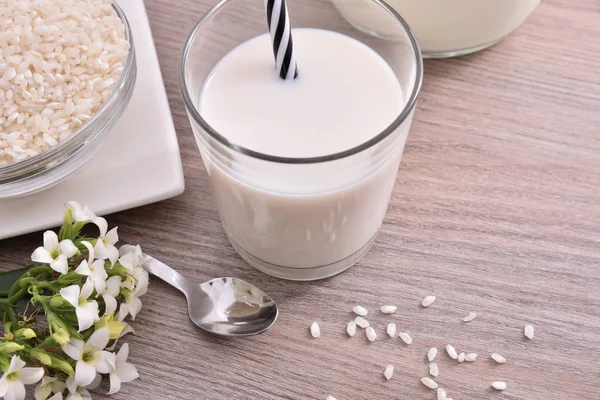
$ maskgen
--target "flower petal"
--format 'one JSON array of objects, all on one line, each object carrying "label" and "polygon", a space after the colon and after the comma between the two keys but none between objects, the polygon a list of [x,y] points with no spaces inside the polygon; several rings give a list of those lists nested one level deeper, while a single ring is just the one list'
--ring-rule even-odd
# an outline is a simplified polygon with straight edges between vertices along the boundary
[{"label": "flower petal", "polygon": [[88,262],[85,260],[83,260],[75,270],[76,273],[81,275],[88,276],[92,273],[91,272]]},{"label": "flower petal", "polygon": [[20,373],[20,379],[23,383],[28,385],[36,383],[42,379],[44,375],[44,368],[23,368]]},{"label": "flower petal", "polygon": [[76,307],[76,313],[78,321],[79,329],[79,333],[87,329],[93,325],[93,323],[99,319],[98,310],[98,305],[96,301],[89,301],[80,306]]},{"label": "flower petal", "polygon": [[106,219],[105,219],[101,217],[96,217],[93,222],[96,224],[99,230],[99,237],[103,237],[106,235],[108,227],[108,223],[107,223]]},{"label": "flower petal", "polygon": [[116,360],[121,362],[125,362],[127,360],[129,353],[129,348],[128,343],[124,343],[119,351],[116,356]]},{"label": "flower petal", "polygon": [[102,295],[103,300],[104,298],[105,306],[105,310],[104,315],[108,315],[114,313],[116,310],[117,306],[117,302],[115,298],[109,294],[106,293]]},{"label": "flower petal", "polygon": [[142,303],[140,299],[136,297],[133,297],[132,301],[128,304],[128,309],[131,316],[132,320],[135,320],[135,318],[140,311],[142,307]]},{"label": "flower petal", "polygon": [[79,361],[81,357],[81,353],[84,346],[84,342],[78,339],[72,338],[71,338],[69,342],[64,346],[62,346],[62,350],[71,358],[77,361]]},{"label": "flower petal", "polygon": [[18,355],[13,355],[10,363],[9,368],[6,372],[6,375],[10,375],[12,373],[16,371],[20,371],[24,366],[25,368],[26,362],[22,360],[21,359]]},{"label": "flower petal", "polygon": [[34,392],[34,396],[35,400],[45,400],[49,397],[52,392],[52,390],[51,385],[47,384],[45,384],[43,380],[42,383],[35,388]]},{"label": "flower petal", "polygon": [[44,247],[47,251],[51,252],[59,248],[59,242],[57,234],[53,231],[49,230],[44,232],[43,237],[43,241]]},{"label": "flower petal", "polygon": [[80,360],[76,363],[75,378],[75,382],[77,386],[84,386],[88,385],[92,383],[96,375],[96,370],[95,366],[86,363]]},{"label": "flower petal", "polygon": [[64,240],[63,240],[59,243],[59,247],[62,254],[63,254],[68,258],[72,257],[73,256],[77,253],[78,249],[77,248],[71,240],[67,239]]},{"label": "flower petal", "polygon": [[34,262],[43,263],[49,263],[53,261],[53,259],[50,253],[43,247],[39,247],[34,250],[34,251],[31,256],[32,261]]},{"label": "flower petal", "polygon": [[59,392],[59,393],[54,394],[53,396],[48,399],[49,400],[63,400],[63,394]]},{"label": "flower petal", "polygon": [[73,285],[60,289],[60,295],[72,305],[77,308],[79,301],[80,291],[80,287],[77,285]]},{"label": "flower petal", "polygon": [[75,379],[71,377],[68,377],[66,381],[66,386],[68,390],[71,394],[76,393],[77,386],[75,382]]},{"label": "flower petal", "polygon": [[104,260],[108,259],[109,252],[101,236],[97,241],[94,247],[95,254],[97,259]]},{"label": "flower petal", "polygon": [[102,293],[105,291],[106,283],[105,279],[100,276],[96,275],[92,275],[89,279],[91,280],[94,288],[96,289],[97,293]]},{"label": "flower petal", "polygon": [[138,378],[139,374],[136,368],[133,364],[125,362],[117,362],[116,366],[117,366],[116,372],[119,376],[122,382],[126,383],[134,380]]},{"label": "flower petal", "polygon": [[137,281],[136,285],[135,294],[138,298],[146,294],[148,289],[149,279],[148,272],[142,268],[136,268],[134,271],[134,276],[136,277]]},{"label": "flower petal", "polygon": [[99,387],[102,381],[102,377],[97,371],[94,380],[90,384],[86,386],[86,389],[93,390]]},{"label": "flower petal", "polygon": [[107,345],[109,341],[110,334],[108,328],[100,328],[93,333],[90,337],[86,343],[86,345],[93,346],[99,349],[99,350],[103,350]]},{"label": "flower petal", "polygon": [[107,279],[106,284],[106,293],[114,297],[118,296],[120,289],[121,281],[121,277],[117,275],[116,275]]},{"label": "flower petal", "polygon": [[111,373],[115,371],[115,354],[111,352],[107,351],[102,351],[101,361],[96,366],[97,371],[104,374]]},{"label": "flower petal", "polygon": [[112,246],[107,246],[107,249],[108,253],[107,257],[110,261],[111,262],[111,266],[118,260],[119,256],[118,250],[115,246],[111,245]]},{"label": "flower petal", "polygon": [[68,270],[68,262],[67,257],[63,254],[59,254],[57,258],[54,261],[50,262],[50,267],[57,272],[61,274],[66,274]]},{"label": "flower petal", "polygon": [[119,376],[115,373],[111,373],[110,376],[110,389],[108,393],[110,395],[115,393],[119,391],[121,387],[121,380]]},{"label": "flower petal", "polygon": [[5,400],[24,400],[26,395],[26,391],[23,383],[19,380],[13,380],[8,387],[8,389],[4,397]]},{"label": "flower petal", "polygon": [[93,283],[90,281],[86,281],[82,287],[81,289],[80,296],[80,297],[84,299],[88,299],[92,293],[94,289]]},{"label": "flower petal", "polygon": [[88,263],[91,264],[94,260],[95,257],[94,248],[91,243],[90,243],[87,241],[82,241],[81,243],[87,248],[88,252]]},{"label": "flower petal", "polygon": [[[118,235],[117,231],[118,227],[114,227],[114,228],[107,232],[105,236],[104,237],[104,241],[107,245],[111,245],[112,246],[118,242]],[[117,259],[118,257],[118,250],[117,252]]]}]

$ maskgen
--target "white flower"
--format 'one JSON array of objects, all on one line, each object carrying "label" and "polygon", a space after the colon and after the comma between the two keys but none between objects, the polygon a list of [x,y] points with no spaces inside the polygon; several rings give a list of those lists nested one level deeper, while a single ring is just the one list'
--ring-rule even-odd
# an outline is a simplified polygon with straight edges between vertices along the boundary
[{"label": "white flower", "polygon": [[111,346],[107,347],[106,350],[113,351],[116,347],[119,340],[121,338],[126,335],[126,334],[131,333],[135,334],[135,332],[133,328],[132,328],[130,324],[125,323],[125,326],[118,337]]},{"label": "white flower", "polygon": [[79,386],[75,383],[75,379],[69,377],[66,382],[67,387],[69,394],[65,400],[92,400],[92,397],[88,390],[83,387]]},{"label": "white flower", "polygon": [[128,292],[125,292],[125,302],[121,303],[118,315],[118,320],[122,322],[127,315],[131,315],[133,321],[142,308],[142,301],[138,298],[146,294],[149,280],[148,272],[141,268],[135,268],[133,272],[133,277],[135,281],[134,289]]},{"label": "white flower", "polygon": [[[60,394],[62,400],[62,393],[66,387],[65,382],[59,380],[55,377],[44,376],[41,383],[36,388],[34,392],[34,396],[36,400],[45,400],[53,393]],[[55,399],[56,396],[54,396],[50,399]]]},{"label": "white flower", "polygon": [[127,268],[131,272],[133,272],[135,268],[141,267],[143,263],[143,254],[141,249],[139,245],[135,246],[129,245],[122,245],[119,250],[120,258],[118,259],[120,264]]},{"label": "white flower", "polygon": [[24,368],[26,364],[19,356],[14,355],[11,360],[9,368],[6,372],[0,379],[0,399],[2,396],[6,400],[24,400],[26,395],[25,384],[33,384],[41,380],[44,375],[44,371],[43,368]]},{"label": "white flower", "polygon": [[98,293],[104,292],[108,275],[104,267],[104,260],[94,260],[95,253],[94,252],[94,247],[87,241],[80,242],[88,249],[88,260],[83,260],[77,268],[75,272],[81,275],[88,276],[88,280],[91,280],[94,287]]},{"label": "white flower", "polygon": [[114,228],[107,232],[108,228],[108,223],[104,218],[98,217],[93,222],[99,227],[100,234],[95,246],[94,247],[96,254],[99,259],[109,259],[112,265],[116,262],[119,257],[119,250],[114,246],[118,241],[117,227]]},{"label": "white flower", "polygon": [[[92,384],[96,377],[96,367],[101,360],[102,351],[107,345],[109,341],[109,330],[106,328],[100,328],[91,335],[87,342],[72,338],[70,339],[69,343],[62,347],[63,350],[68,356],[77,361],[75,371],[74,385],[79,386],[86,386]],[[76,393],[75,389],[68,388],[72,394]],[[67,381],[67,387],[69,387],[69,381]]]},{"label": "white flower", "polygon": [[75,307],[77,317],[79,326],[79,332],[83,331],[90,327],[93,323],[99,319],[98,310],[98,303],[94,300],[89,301],[87,300],[94,290],[92,282],[88,280],[81,289],[78,285],[71,285],[60,290],[60,295],[72,305]]},{"label": "white flower", "polygon": [[93,221],[97,218],[95,214],[86,206],[82,207],[76,201],[71,201],[66,203],[72,207],[74,215],[74,219],[76,222],[80,222]]},{"label": "white flower", "polygon": [[120,276],[115,275],[111,277],[106,281],[106,285],[105,290],[101,295],[104,300],[105,304],[105,310],[104,315],[108,315],[115,312],[117,307],[117,303],[116,298],[120,292],[121,280]]},{"label": "white flower", "polygon": [[46,231],[43,235],[43,246],[36,249],[31,256],[32,261],[42,263],[48,263],[52,269],[62,274],[68,273],[68,259],[77,253],[77,249],[71,240],[66,239],[59,242],[57,234],[52,231]]},{"label": "white flower", "polygon": [[127,362],[128,355],[129,351],[127,342],[121,348],[117,354],[105,351],[102,352],[102,359],[97,368],[99,372],[110,374],[110,389],[108,393],[109,395],[117,392],[120,388],[122,383],[131,382],[139,377],[137,370],[133,364]]},{"label": "white flower", "polygon": [[47,400],[63,400],[63,396],[62,392],[59,392],[55,394],[50,398]]}]

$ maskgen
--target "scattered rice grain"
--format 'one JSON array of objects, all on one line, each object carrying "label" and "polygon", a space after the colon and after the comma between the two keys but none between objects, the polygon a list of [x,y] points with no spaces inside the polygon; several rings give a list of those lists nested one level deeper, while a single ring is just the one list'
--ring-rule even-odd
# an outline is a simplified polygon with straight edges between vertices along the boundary
[{"label": "scattered rice grain", "polygon": [[395,323],[389,323],[387,326],[386,331],[389,337],[395,337],[397,329]]},{"label": "scattered rice grain", "polygon": [[357,327],[355,321],[350,321],[347,325],[346,331],[348,335],[348,336],[352,337],[355,335]]},{"label": "scattered rice grain", "polygon": [[438,388],[438,384],[435,381],[428,377],[423,377],[422,379],[421,377],[421,382],[427,387],[431,389],[436,389]]},{"label": "scattered rice grain", "polygon": [[427,356],[429,362],[433,361],[436,357],[438,352],[437,348],[433,347],[428,351]]},{"label": "scattered rice grain", "polygon": [[534,336],[534,329],[533,325],[526,325],[524,329],[524,336],[531,340]]},{"label": "scattered rice grain", "polygon": [[363,307],[359,305],[358,305],[353,308],[353,311],[356,315],[364,317],[365,316],[368,314],[368,310]]},{"label": "scattered rice grain", "polygon": [[412,344],[413,341],[411,336],[407,333],[405,332],[401,332],[399,335],[400,338],[408,345]]},{"label": "scattered rice grain", "polygon": [[477,353],[467,353],[465,357],[465,361],[470,362],[472,362],[476,360],[478,356]]},{"label": "scattered rice grain", "polygon": [[435,377],[437,377],[439,374],[439,369],[438,365],[434,362],[431,362],[429,366],[429,374]]},{"label": "scattered rice grain", "polygon": [[477,314],[475,312],[471,312],[461,320],[463,320],[463,322],[468,322],[472,321],[476,318]]},{"label": "scattered rice grain", "polygon": [[447,394],[445,390],[441,388],[438,388],[437,393],[437,400],[447,400]]},{"label": "scattered rice grain", "polygon": [[367,320],[362,317],[359,316],[355,318],[355,322],[357,326],[364,329],[370,326],[370,324]]},{"label": "scattered rice grain", "polygon": [[313,322],[310,327],[310,332],[313,338],[319,338],[320,336],[320,328],[317,322]]},{"label": "scattered rice grain", "polygon": [[506,363],[506,359],[501,355],[497,353],[492,353],[491,356],[492,359],[498,363],[502,364],[505,363]]},{"label": "scattered rice grain", "polygon": [[506,390],[507,386],[506,382],[498,381],[496,381],[492,383],[492,387],[497,390],[500,391]]},{"label": "scattered rice grain", "polygon": [[396,306],[388,305],[383,305],[385,306],[381,306],[381,312],[385,314],[393,314],[397,309],[397,307]]},{"label": "scattered rice grain", "polygon": [[452,345],[447,345],[446,348],[447,353],[451,358],[455,360],[458,358],[458,354],[455,349]]},{"label": "scattered rice grain", "polygon": [[372,342],[376,340],[377,336],[375,331],[372,326],[371,328],[370,326],[366,328],[366,335],[369,341]]},{"label": "scattered rice grain", "polygon": [[436,297],[431,295],[424,298],[421,303],[423,307],[428,307],[435,302],[436,298]]},{"label": "scattered rice grain", "polygon": [[466,357],[465,353],[463,352],[461,352],[458,356],[457,361],[460,363],[464,362]]},{"label": "scattered rice grain", "polygon": [[393,365],[389,365],[385,368],[384,373],[384,377],[387,379],[385,380],[390,380],[392,377],[394,372],[394,368]]}]

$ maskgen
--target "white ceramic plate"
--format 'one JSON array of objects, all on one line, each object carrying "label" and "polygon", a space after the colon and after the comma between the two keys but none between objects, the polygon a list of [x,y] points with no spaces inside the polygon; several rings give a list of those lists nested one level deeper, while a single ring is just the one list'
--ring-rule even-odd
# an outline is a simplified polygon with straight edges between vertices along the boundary
[{"label": "white ceramic plate", "polygon": [[0,239],[57,226],[61,223],[65,202],[72,200],[88,205],[99,215],[106,214],[163,200],[180,194],[185,188],[178,144],[143,0],[120,0],[120,4],[130,22],[137,56],[137,81],[130,103],[103,146],[91,160],[72,176],[60,184],[38,193],[23,197],[0,200]]}]

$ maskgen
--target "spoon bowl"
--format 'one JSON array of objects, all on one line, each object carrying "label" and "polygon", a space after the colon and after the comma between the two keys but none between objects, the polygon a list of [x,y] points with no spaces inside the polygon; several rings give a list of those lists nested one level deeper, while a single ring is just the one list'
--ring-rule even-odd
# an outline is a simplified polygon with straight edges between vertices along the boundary
[{"label": "spoon bowl", "polygon": [[259,334],[270,328],[276,321],[278,314],[278,309],[274,301],[265,293],[251,284],[240,279],[228,277],[218,278],[199,284],[191,282],[169,266],[148,255],[144,255],[143,267],[149,272],[178,289],[185,294],[188,304],[189,317],[197,326],[211,333],[224,336],[247,336]]}]

